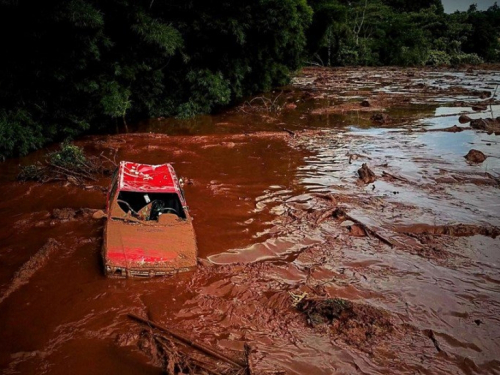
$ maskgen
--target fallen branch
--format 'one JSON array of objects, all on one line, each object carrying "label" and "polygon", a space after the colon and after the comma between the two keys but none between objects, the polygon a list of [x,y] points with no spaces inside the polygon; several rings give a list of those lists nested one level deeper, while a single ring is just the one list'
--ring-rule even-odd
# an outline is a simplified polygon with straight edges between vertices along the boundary
[{"label": "fallen branch", "polygon": [[318,225],[329,218],[333,216],[334,212],[336,212],[337,208],[333,208],[326,211],[316,220],[316,225]]},{"label": "fallen branch", "polygon": [[410,181],[405,178],[393,175],[387,172],[383,171],[382,174],[382,176],[386,176],[403,182],[410,183]]},{"label": "fallen branch", "polygon": [[63,172],[63,174],[68,175],[77,176],[85,179],[89,179],[93,181],[97,181],[98,180],[88,174],[70,170],[60,166],[56,165],[52,163],[48,163],[48,165]]},{"label": "fallen branch", "polygon": [[394,249],[395,245],[387,239],[382,236],[375,231],[351,216],[346,213],[343,209],[339,208],[337,208],[333,213],[336,217],[342,216],[358,225],[370,236],[370,235],[376,238],[390,247]]},{"label": "fallen branch", "polygon": [[234,360],[226,356],[225,355],[205,346],[194,342],[188,338],[181,335],[173,332],[166,328],[150,320],[144,319],[137,316],[133,314],[128,314],[128,317],[138,322],[146,325],[150,327],[154,328],[167,334],[181,342],[205,354],[216,358],[225,362],[229,364],[243,369],[247,365]]},{"label": "fallen branch", "polygon": [[89,156],[85,154],[82,148],[69,143],[63,143],[59,151],[46,154],[43,162],[38,161],[34,164],[22,166],[17,179],[24,181],[36,181],[44,183],[52,181],[64,180],[77,185],[81,185],[88,181],[98,182],[97,175],[106,175],[116,168],[117,164],[116,162],[103,155],[103,153],[99,156]]}]

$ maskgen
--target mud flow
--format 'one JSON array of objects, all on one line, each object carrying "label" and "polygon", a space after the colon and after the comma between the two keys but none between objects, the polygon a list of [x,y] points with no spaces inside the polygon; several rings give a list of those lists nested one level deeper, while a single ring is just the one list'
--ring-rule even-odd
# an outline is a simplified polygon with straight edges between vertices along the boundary
[{"label": "mud flow", "polygon": [[197,239],[200,260],[196,270],[167,277],[140,279],[111,279],[104,277],[101,253],[104,221],[91,218],[105,206],[110,177],[104,176],[86,184],[57,181],[42,183],[16,181],[20,166],[42,160],[47,149],[0,165],[0,367],[5,374],[126,374],[199,373],[299,374],[368,373],[490,374],[500,372],[500,318],[500,137],[500,68],[491,67],[476,70],[368,69],[305,69],[295,77],[291,85],[261,97],[251,98],[231,110],[190,120],[153,119],[136,125],[130,133],[84,137],[74,142],[91,155],[150,164],[172,163],[183,184]]}]

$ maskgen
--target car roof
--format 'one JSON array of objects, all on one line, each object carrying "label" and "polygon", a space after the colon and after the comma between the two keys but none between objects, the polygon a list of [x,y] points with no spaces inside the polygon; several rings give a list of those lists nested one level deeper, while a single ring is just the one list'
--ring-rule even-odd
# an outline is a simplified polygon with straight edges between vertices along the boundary
[{"label": "car roof", "polygon": [[161,193],[179,193],[180,190],[177,178],[174,170],[171,164],[150,165],[124,161],[120,162],[118,179],[119,181],[119,190],[121,191]]}]

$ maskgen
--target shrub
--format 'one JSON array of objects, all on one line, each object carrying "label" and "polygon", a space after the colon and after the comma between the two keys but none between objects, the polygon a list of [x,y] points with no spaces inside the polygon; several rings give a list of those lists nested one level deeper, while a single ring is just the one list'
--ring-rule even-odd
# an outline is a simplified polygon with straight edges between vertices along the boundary
[{"label": "shrub", "polygon": [[450,65],[451,63],[451,56],[447,53],[443,51],[435,50],[431,50],[429,54],[429,56],[427,60],[426,65],[437,66]]},{"label": "shrub", "polygon": [[48,159],[50,163],[61,167],[72,169],[77,169],[80,167],[85,165],[87,161],[82,148],[79,147],[68,142],[63,142],[60,147],[60,150],[52,153],[48,154]]}]

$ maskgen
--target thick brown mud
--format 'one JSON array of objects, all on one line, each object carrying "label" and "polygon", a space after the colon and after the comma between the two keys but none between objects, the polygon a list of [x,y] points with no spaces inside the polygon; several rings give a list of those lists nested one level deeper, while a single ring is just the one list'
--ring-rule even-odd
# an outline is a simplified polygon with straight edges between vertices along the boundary
[{"label": "thick brown mud", "polygon": [[[107,279],[103,274],[101,255],[103,221],[91,218],[96,211],[104,208],[110,177],[100,176],[93,182],[16,182],[19,166],[41,160],[44,151],[0,164],[0,366],[5,374],[110,374],[156,374],[180,370],[206,373],[195,362],[219,372],[229,371],[223,363],[202,358],[128,316],[133,314],[155,322],[238,361],[247,360],[252,374],[289,374],[376,373],[483,374],[500,372],[500,319],[500,150],[498,137],[491,127],[450,130],[467,116],[471,121],[499,117],[499,69],[460,71],[405,69],[313,69],[299,73],[292,85],[219,114],[186,121],[155,119],[137,125],[133,133],[85,137],[75,142],[92,155],[152,164],[172,162],[184,186],[197,236],[200,259],[196,271],[154,279]],[[471,163],[464,157],[472,148],[487,156],[481,163]]]}]

